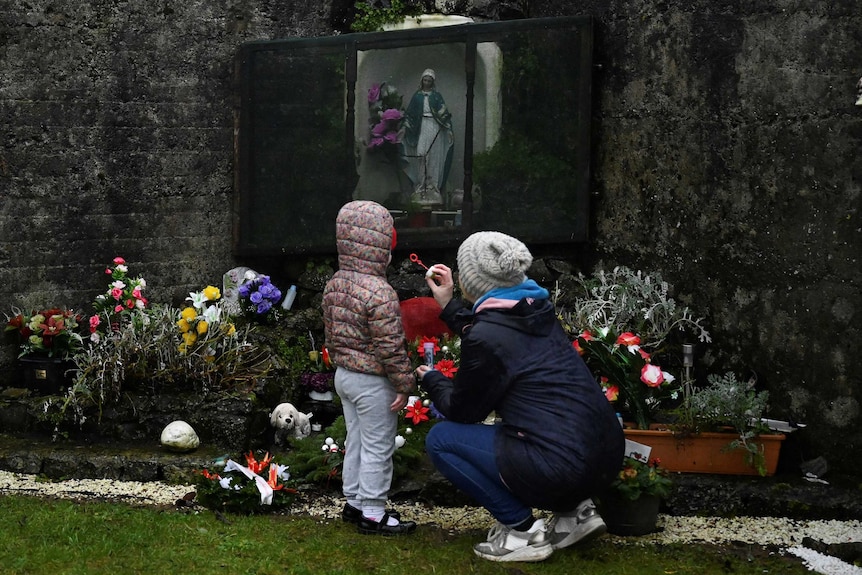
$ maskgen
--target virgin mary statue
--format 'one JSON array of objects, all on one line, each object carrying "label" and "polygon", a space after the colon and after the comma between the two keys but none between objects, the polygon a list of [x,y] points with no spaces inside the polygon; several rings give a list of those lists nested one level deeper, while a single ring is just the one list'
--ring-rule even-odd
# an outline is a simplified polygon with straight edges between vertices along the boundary
[{"label": "virgin mary statue", "polygon": [[442,194],[447,181],[452,162],[454,146],[454,137],[451,114],[446,105],[443,97],[435,88],[436,75],[433,69],[425,69],[422,74],[419,88],[413,95],[405,112],[404,125],[404,144],[407,163],[406,172],[415,187],[411,199],[417,203],[431,205],[444,203]]}]

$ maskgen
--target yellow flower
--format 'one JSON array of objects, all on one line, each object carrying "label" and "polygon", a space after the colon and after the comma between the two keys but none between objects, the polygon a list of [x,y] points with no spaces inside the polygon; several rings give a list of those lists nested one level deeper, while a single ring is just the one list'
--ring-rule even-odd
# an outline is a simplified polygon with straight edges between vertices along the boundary
[{"label": "yellow flower", "polygon": [[178,346],[178,350],[180,354],[185,355],[188,349],[187,343],[183,342]]},{"label": "yellow flower", "polygon": [[201,320],[197,323],[196,330],[198,335],[202,335],[208,332],[208,324],[205,320]]},{"label": "yellow flower", "polygon": [[183,334],[182,335],[184,341],[187,346],[192,346],[197,340],[197,336],[194,332],[190,331]]},{"label": "yellow flower", "polygon": [[181,315],[186,321],[190,322],[194,321],[197,317],[197,311],[192,307],[187,307],[182,310]]},{"label": "yellow flower", "polygon": [[185,333],[189,331],[191,328],[189,321],[184,318],[181,319],[177,321],[177,325],[181,333]]},{"label": "yellow flower", "polygon": [[236,328],[234,324],[230,323],[224,323],[221,327],[222,332],[227,336],[233,336],[236,332]]},{"label": "yellow flower", "polygon": [[217,300],[221,298],[221,294],[219,288],[210,285],[206,287],[203,291],[204,296],[206,297],[208,301],[213,301]]}]

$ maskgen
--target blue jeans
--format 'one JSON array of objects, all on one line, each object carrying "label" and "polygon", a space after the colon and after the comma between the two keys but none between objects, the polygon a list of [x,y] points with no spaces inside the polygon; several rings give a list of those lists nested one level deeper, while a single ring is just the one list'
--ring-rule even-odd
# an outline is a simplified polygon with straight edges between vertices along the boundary
[{"label": "blue jeans", "polygon": [[495,457],[494,448],[495,437],[498,430],[497,426],[478,424],[465,424],[447,421],[441,421],[432,427],[426,438],[426,450],[435,466],[447,479],[482,505],[501,523],[508,526],[517,525],[531,516],[532,508],[525,505],[507,488],[500,476]]}]

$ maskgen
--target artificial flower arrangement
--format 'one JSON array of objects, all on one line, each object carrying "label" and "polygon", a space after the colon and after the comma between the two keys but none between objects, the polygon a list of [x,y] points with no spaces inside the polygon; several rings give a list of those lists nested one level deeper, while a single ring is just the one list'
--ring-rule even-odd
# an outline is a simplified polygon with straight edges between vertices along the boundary
[{"label": "artificial flower arrangement", "polygon": [[6,333],[14,336],[15,342],[19,347],[20,351],[17,357],[34,356],[39,356],[63,359],[69,360],[83,348],[83,339],[79,329],[79,323],[82,317],[72,310],[57,308],[51,308],[27,313],[13,308],[14,317],[7,317]]},{"label": "artificial flower arrangement", "polygon": [[320,351],[313,349],[308,352],[309,362],[308,370],[300,375],[300,385],[305,388],[311,398],[318,400],[329,400],[333,399],[332,393],[334,389],[334,369],[327,348],[324,346]]},{"label": "artificial flower arrangement", "polygon": [[248,271],[245,280],[237,289],[240,306],[246,317],[260,323],[274,323],[282,319],[283,309],[278,305],[283,297],[281,290],[273,283],[269,275],[258,275]]},{"label": "artificial flower arrangement", "polygon": [[97,296],[93,306],[97,313],[89,318],[90,340],[97,344],[100,338],[99,329],[104,320],[114,332],[118,329],[121,321],[128,320],[130,315],[136,311],[144,309],[149,302],[143,294],[147,284],[143,277],[131,278],[128,274],[128,267],[124,258],[118,256],[113,259],[113,267],[109,266],[105,268],[105,274],[111,276],[107,291],[103,294]]},{"label": "artificial flower arrangement", "polygon": [[89,319],[90,335],[82,352],[76,355],[77,375],[69,391],[58,408],[59,419],[71,412],[77,423],[83,424],[91,407],[100,415],[105,405],[117,402],[127,392],[156,394],[166,391],[192,390],[201,394],[224,391],[247,391],[272,368],[272,360],[267,352],[249,340],[250,326],[239,332],[221,308],[220,290],[212,285],[189,295],[189,305],[181,309],[171,305],[148,302],[141,293],[147,283],[141,278],[129,280],[127,267],[122,258],[115,258],[113,267],[106,270],[111,276],[108,292],[96,298],[94,305],[98,313]]},{"label": "artificial flower arrangement", "polygon": [[617,267],[610,271],[599,270],[589,277],[580,274],[570,309],[558,312],[565,330],[574,336],[573,345],[602,385],[606,395],[624,416],[634,419],[638,428],[647,429],[660,412],[677,408],[685,398],[686,382],[680,373],[673,375],[673,369],[681,369],[681,362],[672,351],[670,342],[687,333],[706,344],[712,340],[702,324],[704,318],[695,318],[689,308],[679,306],[670,295],[670,286],[657,274],[646,274],[623,267]]},{"label": "artificial flower arrangement", "polygon": [[630,331],[617,335],[607,328],[601,328],[595,335],[588,330],[583,331],[573,343],[574,347],[590,366],[597,377],[609,401],[618,403],[635,421],[640,429],[647,429],[653,413],[666,399],[676,400],[679,396],[681,389],[676,377],[653,362],[652,354],[641,345],[641,338]]},{"label": "artificial flower arrangement", "polygon": [[402,109],[402,97],[394,86],[384,82],[379,84],[374,83],[368,91],[368,103],[370,138],[367,147],[368,151],[383,150],[395,150],[401,141],[401,125],[404,115]]},{"label": "artificial flower arrangement", "polygon": [[288,466],[280,464],[267,452],[259,461],[252,452],[244,455],[246,465],[242,465],[230,459],[226,459],[223,470],[216,472],[212,472],[206,469],[201,470],[196,484],[196,498],[203,506],[215,510],[246,514],[252,514],[283,510],[289,508],[296,496],[296,489],[288,486],[291,477]]},{"label": "artificial flower arrangement", "polygon": [[[346,430],[343,416],[339,416],[322,434],[325,439],[320,443],[308,440],[297,442],[287,458],[297,482],[319,484],[329,488],[340,482],[343,461]],[[435,408],[429,398],[420,390],[417,395],[411,396],[401,413],[397,433],[393,439],[396,448],[393,457],[393,479],[399,479],[408,476],[421,462],[424,456],[425,437],[433,425],[444,417]],[[460,356],[460,339],[454,336],[439,337],[419,337],[408,345],[408,354],[415,367],[424,360],[424,344],[432,344],[434,351],[434,368],[451,378],[455,376]]]},{"label": "artificial flower arrangement", "polygon": [[644,496],[654,496],[662,499],[668,497],[672,485],[672,481],[667,470],[661,466],[661,461],[656,458],[646,461],[632,457],[625,457],[622,468],[611,484],[611,488],[624,499],[634,501]]},{"label": "artificial flower arrangement", "polygon": [[235,336],[236,328],[232,322],[226,321],[219,302],[221,295],[219,288],[209,285],[199,292],[191,292],[186,300],[192,304],[182,309],[176,323],[183,341],[178,346],[180,353],[184,355],[195,349],[203,349],[205,357],[212,358],[219,351],[217,338]]}]

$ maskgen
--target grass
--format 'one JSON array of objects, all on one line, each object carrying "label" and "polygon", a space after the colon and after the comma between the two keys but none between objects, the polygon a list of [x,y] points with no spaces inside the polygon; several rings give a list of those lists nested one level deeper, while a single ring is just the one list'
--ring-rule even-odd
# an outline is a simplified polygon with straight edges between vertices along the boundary
[{"label": "grass", "polygon": [[8,575],[31,574],[180,574],[184,575],[221,573],[238,574],[381,574],[414,575],[425,574],[586,575],[749,574],[780,573],[784,575],[811,574],[798,559],[772,555],[755,546],[729,547],[694,545],[637,546],[615,544],[607,537],[589,544],[559,551],[543,563],[495,563],[476,558],[471,546],[485,535],[478,531],[453,534],[421,524],[415,535],[397,538],[365,536],[339,521],[323,522],[315,518],[287,515],[219,516],[207,510],[197,512],[170,508],[140,507],[96,501],[76,501],[0,495],[0,572]]}]

